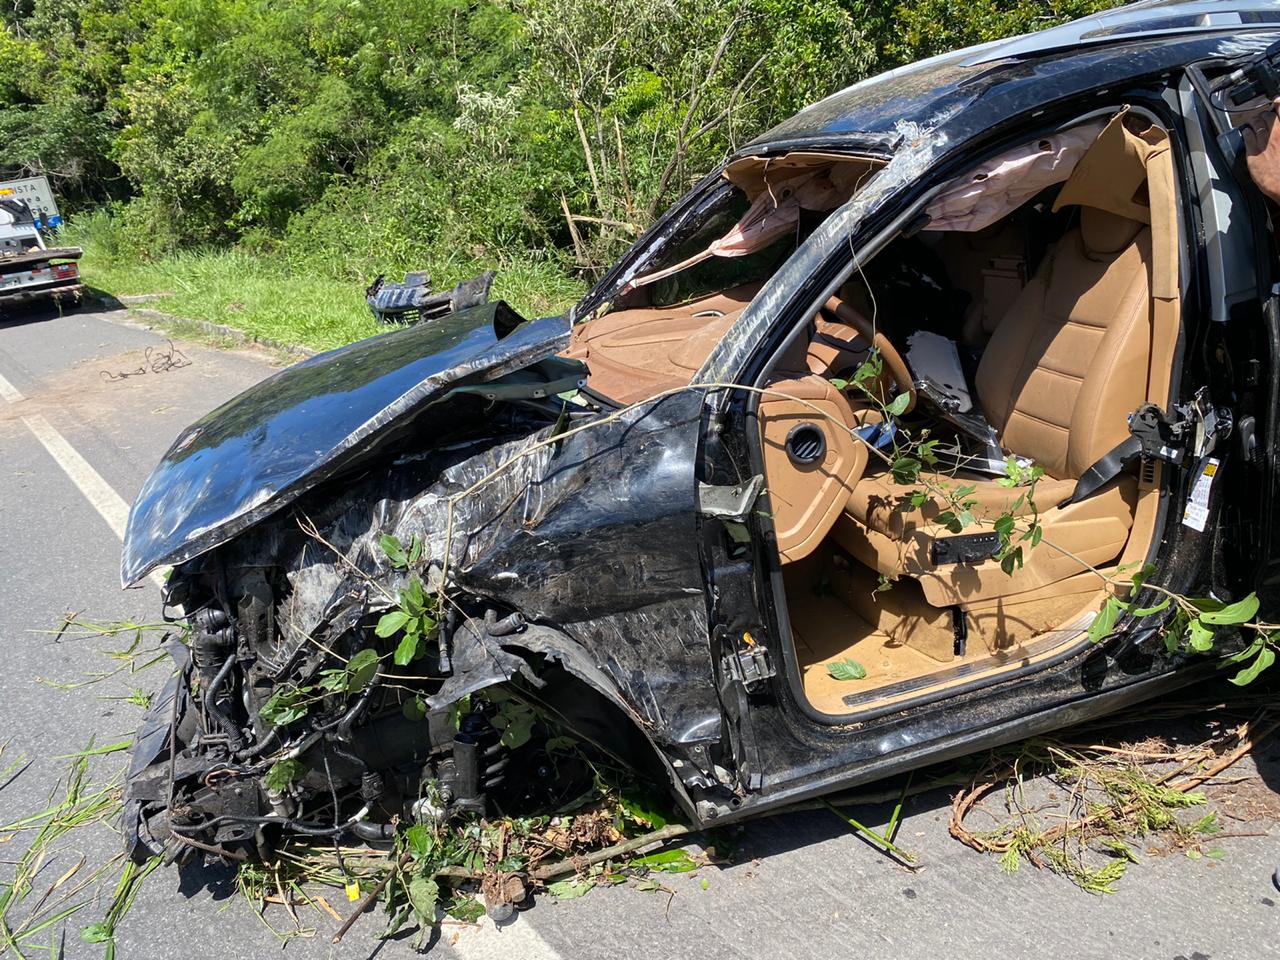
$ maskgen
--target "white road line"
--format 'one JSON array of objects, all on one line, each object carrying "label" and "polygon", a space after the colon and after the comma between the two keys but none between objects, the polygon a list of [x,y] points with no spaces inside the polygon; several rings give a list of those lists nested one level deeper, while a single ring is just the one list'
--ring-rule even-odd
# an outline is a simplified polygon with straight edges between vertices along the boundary
[{"label": "white road line", "polygon": [[0,376],[0,397],[6,401],[12,403],[22,402],[25,398],[17,389],[2,376]]},{"label": "white road line", "polygon": [[[89,463],[41,414],[21,415],[23,422],[106,522],[120,539],[124,538],[129,510],[128,505]],[[11,383],[0,374],[0,395],[5,401],[16,404],[24,401],[26,397]]]},{"label": "white road line", "polygon": [[[81,454],[40,414],[33,413],[19,417],[22,421],[118,537],[123,541],[130,507]],[[12,404],[22,403],[26,397],[12,384],[0,374],[0,397]],[[150,578],[159,586],[163,586],[165,581],[162,573],[154,571]]]},{"label": "white road line", "polygon": [[128,505],[101,476],[42,415],[32,414],[21,418],[48,452],[120,539],[124,538],[129,511]]}]

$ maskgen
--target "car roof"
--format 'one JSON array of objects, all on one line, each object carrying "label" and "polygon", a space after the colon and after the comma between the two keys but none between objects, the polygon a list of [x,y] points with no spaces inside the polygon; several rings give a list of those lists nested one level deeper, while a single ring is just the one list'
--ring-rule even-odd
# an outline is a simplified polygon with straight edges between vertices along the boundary
[{"label": "car roof", "polygon": [[1145,0],[1125,6],[1101,12],[1045,30],[988,43],[962,51],[970,55],[963,62],[975,64],[1113,41],[1120,38],[1170,36],[1267,26],[1280,27],[1280,0],[1250,0],[1246,2],[1227,2],[1223,0]]},{"label": "car roof", "polygon": [[1197,60],[1243,56],[1280,39],[1280,0],[1146,0],[1034,33],[950,52],[871,77],[819,101],[748,143],[738,155],[750,155],[784,149],[824,146],[891,151],[908,127],[932,130],[946,125],[949,137],[962,140],[1013,116],[1035,110],[1057,99],[1178,68]]}]

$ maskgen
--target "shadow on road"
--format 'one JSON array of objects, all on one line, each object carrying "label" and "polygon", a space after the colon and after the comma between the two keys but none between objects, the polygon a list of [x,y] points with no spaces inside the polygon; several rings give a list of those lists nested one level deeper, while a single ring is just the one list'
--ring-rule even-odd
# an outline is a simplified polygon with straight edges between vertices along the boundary
[{"label": "shadow on road", "polygon": [[23,304],[8,306],[0,305],[0,325],[23,325],[43,323],[57,320],[62,317],[82,312],[98,312],[124,309],[124,304],[109,292],[87,286],[83,295],[78,301],[52,298],[39,300]]}]

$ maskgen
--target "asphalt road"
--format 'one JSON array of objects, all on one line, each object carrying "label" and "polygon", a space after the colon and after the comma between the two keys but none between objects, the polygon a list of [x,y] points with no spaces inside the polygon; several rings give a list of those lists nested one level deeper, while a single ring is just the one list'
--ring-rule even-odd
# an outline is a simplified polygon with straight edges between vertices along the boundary
[{"label": "asphalt road", "polygon": [[[1280,748],[1273,742],[1261,756],[1265,777],[1252,779],[1254,822],[1231,822],[1239,836],[1222,840],[1223,860],[1141,855],[1113,896],[1091,896],[1050,873],[1025,866],[1012,875],[947,836],[948,798],[941,790],[909,800],[899,839],[923,864],[912,873],[875,853],[830,812],[782,816],[746,826],[732,865],[663,879],[675,896],[616,886],[557,903],[547,896],[501,929],[446,927],[432,950],[440,957],[569,958],[918,958],[1065,957],[1223,960],[1280,956],[1280,897],[1270,879],[1280,855],[1274,816],[1280,801],[1266,784],[1280,784]],[[273,371],[267,356],[180,344],[189,366],[122,378],[170,349],[163,335],[129,323],[122,312],[37,315],[0,325],[0,456],[9,477],[0,487],[0,636],[6,656],[0,675],[0,772],[23,754],[31,763],[0,790],[0,823],[42,809],[69,762],[59,756],[129,738],[142,710],[122,697],[158,682],[157,669],[132,676],[126,670],[92,685],[62,688],[127,662],[107,655],[128,645],[124,639],[70,640],[52,635],[67,612],[98,621],[155,618],[159,600],[153,583],[122,592],[118,585],[119,515],[181,427]],[[117,931],[118,956],[125,958],[256,958],[282,950],[291,957],[410,957],[408,941],[378,942],[379,919],[363,919],[338,949],[328,944],[337,923],[318,913],[303,913],[315,934],[284,946],[216,870],[184,877],[170,870],[152,875]],[[112,856],[120,840],[106,825],[73,832],[40,869],[43,882],[52,882],[85,854],[89,863]],[[106,899],[71,918],[52,942],[68,956],[101,956],[103,947],[82,944],[78,929],[101,915]],[[97,757],[92,768],[99,783],[123,769],[126,753]],[[0,861],[16,859],[26,835],[0,835]],[[871,826],[884,824],[887,807],[867,807],[856,814]],[[267,917],[286,930],[290,921],[277,909]]]}]

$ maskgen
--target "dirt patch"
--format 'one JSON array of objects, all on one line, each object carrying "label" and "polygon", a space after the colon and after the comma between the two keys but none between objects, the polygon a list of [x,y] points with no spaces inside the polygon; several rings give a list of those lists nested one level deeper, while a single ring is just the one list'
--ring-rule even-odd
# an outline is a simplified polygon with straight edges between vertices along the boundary
[{"label": "dirt patch", "polygon": [[[163,341],[149,347],[84,360],[41,380],[37,388],[27,391],[24,401],[0,405],[0,422],[11,422],[33,414],[42,414],[55,422],[69,414],[78,422],[93,426],[117,421],[122,408],[145,414],[162,415],[180,406],[183,398],[194,392],[209,393],[208,384],[217,383],[214,395],[225,395],[226,365],[217,363],[220,358],[217,351],[186,341]],[[269,357],[262,351],[236,351],[254,354],[254,361],[265,364]]]}]

